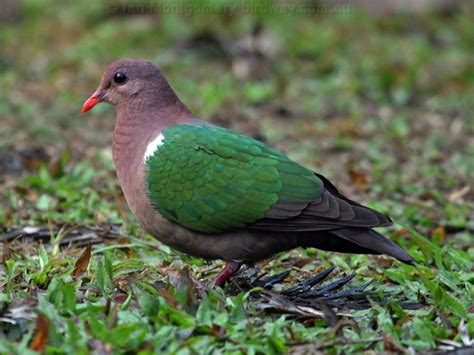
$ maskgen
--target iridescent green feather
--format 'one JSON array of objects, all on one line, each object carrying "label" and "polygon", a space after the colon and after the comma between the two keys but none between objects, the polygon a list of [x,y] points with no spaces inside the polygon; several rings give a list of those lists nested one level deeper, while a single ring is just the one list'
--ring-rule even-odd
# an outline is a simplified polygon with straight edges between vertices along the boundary
[{"label": "iridescent green feather", "polygon": [[322,192],[321,182],[313,172],[290,160],[283,154],[258,141],[217,126],[198,124],[178,124],[169,127],[162,132],[164,139],[152,155],[146,161],[146,179],[149,197],[153,205],[162,216],[193,230],[209,233],[216,233],[244,227],[249,224],[265,217],[267,212],[277,203],[292,204],[309,202],[321,196]]}]

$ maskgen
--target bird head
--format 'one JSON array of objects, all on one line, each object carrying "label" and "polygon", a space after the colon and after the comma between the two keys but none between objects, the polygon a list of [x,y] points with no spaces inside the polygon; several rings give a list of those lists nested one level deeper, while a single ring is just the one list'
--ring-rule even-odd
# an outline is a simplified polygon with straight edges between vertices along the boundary
[{"label": "bird head", "polygon": [[114,105],[125,103],[149,92],[161,91],[159,86],[168,86],[167,82],[161,75],[157,68],[151,62],[140,60],[118,60],[109,65],[103,74],[98,89],[83,103],[82,112],[87,112],[100,102],[104,101]]}]

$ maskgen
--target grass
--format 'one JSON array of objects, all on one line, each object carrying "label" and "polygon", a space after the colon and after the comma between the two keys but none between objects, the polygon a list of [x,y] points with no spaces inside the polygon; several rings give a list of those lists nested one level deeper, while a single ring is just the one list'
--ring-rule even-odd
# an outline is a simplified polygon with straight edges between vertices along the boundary
[{"label": "grass", "polygon": [[[107,11],[106,3],[65,2],[60,8],[48,0],[26,1],[16,22],[1,23],[0,90],[0,233],[27,227],[43,227],[3,243],[0,270],[0,353],[26,353],[35,349],[48,353],[209,353],[217,351],[239,353],[283,353],[318,349],[330,353],[373,351],[422,351],[465,346],[474,336],[473,217],[474,140],[473,117],[474,71],[471,52],[474,26],[468,14],[460,10],[446,13],[431,11],[412,17],[408,15],[374,16],[354,8],[342,13],[273,14],[263,10],[255,13],[172,15],[157,14],[125,16]],[[411,267],[387,258],[321,252],[313,249],[290,251],[259,266],[270,274],[291,268],[290,284],[335,264],[338,274],[356,273],[356,285],[373,279],[372,291],[390,296],[387,305],[372,304],[371,309],[350,311],[336,326],[321,317],[304,319],[287,312],[266,313],[252,295],[259,290],[234,292],[229,288],[200,293],[192,279],[210,280],[223,264],[181,255],[144,234],[128,210],[115,177],[110,148],[114,119],[113,108],[98,105],[86,119],[79,114],[82,103],[97,86],[100,74],[107,63],[122,57],[147,58],[157,64],[185,103],[202,118],[261,139],[329,177],[349,196],[387,213],[397,222],[383,232],[408,250],[418,263]],[[416,301],[423,306],[417,310],[402,309],[400,301]],[[259,53],[240,49],[251,36]],[[93,245],[88,259],[87,245]]]}]

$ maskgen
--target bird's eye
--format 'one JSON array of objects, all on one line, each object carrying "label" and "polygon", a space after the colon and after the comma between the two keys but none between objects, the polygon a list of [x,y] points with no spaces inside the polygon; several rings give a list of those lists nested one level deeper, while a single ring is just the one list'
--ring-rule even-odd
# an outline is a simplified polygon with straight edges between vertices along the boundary
[{"label": "bird's eye", "polygon": [[113,78],[114,82],[120,85],[124,84],[127,80],[127,76],[123,73],[121,72],[117,72],[114,76]]}]

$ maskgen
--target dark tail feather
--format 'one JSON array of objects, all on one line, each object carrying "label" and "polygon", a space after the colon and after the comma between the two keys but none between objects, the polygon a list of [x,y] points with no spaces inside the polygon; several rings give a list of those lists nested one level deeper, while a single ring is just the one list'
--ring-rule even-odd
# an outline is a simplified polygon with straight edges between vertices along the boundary
[{"label": "dark tail feather", "polygon": [[332,230],[331,233],[343,239],[367,249],[371,250],[377,253],[389,255],[405,263],[412,264],[414,260],[408,253],[396,244],[374,230],[363,228],[341,228],[343,229]]}]

